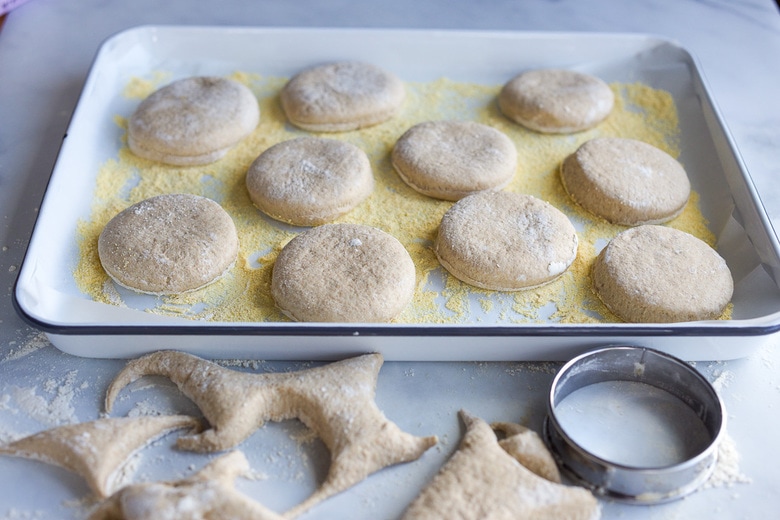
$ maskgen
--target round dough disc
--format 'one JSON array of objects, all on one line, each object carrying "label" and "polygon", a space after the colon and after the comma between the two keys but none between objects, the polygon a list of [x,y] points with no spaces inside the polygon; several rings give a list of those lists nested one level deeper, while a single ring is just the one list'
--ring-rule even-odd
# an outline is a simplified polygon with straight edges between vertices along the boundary
[{"label": "round dough disc", "polygon": [[189,194],[167,194],[146,199],[125,209],[110,220],[101,232],[98,241],[98,251],[101,264],[110,277],[123,286],[140,292],[154,294],[176,294],[194,290],[214,282],[229,270],[236,261],[239,245],[236,229],[232,219],[219,204],[207,198]]},{"label": "round dough disc", "polygon": [[663,151],[649,144],[637,140],[621,138],[597,138],[588,141],[564,160],[561,166],[561,177],[564,187],[572,199],[584,209],[613,223],[632,226],[642,224],[657,224],[669,221],[682,212],[689,198],[691,187],[686,173],[680,163]]},{"label": "round dough disc", "polygon": [[504,85],[498,96],[499,107],[505,116],[519,124],[536,131],[546,133],[574,133],[594,127],[608,116],[614,106],[614,94],[608,85],[597,77],[574,71],[562,69],[537,69],[524,72],[512,79]]},{"label": "round dough disc", "polygon": [[369,226],[353,224],[327,224],[303,232],[284,246],[274,265],[272,276],[271,291],[277,305],[286,315],[298,321],[315,322],[386,322],[398,315],[413,297],[416,282],[415,267],[410,255],[399,241],[387,233]]},{"label": "round dough disc", "polygon": [[515,173],[517,166],[517,152],[513,142],[503,133],[487,125],[466,121],[431,121],[418,124],[407,130],[396,143],[391,155],[392,164],[399,175],[410,187],[423,194],[439,199],[455,201],[473,193],[486,190],[499,190],[507,185]]},{"label": "round dough disc", "polygon": [[564,273],[577,257],[578,238],[574,227],[565,215],[548,203],[531,196],[519,193],[486,191],[463,198],[452,206],[442,218],[435,244],[435,251],[442,265],[455,277],[469,284],[485,289],[510,291],[536,287],[550,282]]},{"label": "round dough disc", "polygon": [[291,123],[303,129],[318,132],[337,132],[354,130],[374,125],[386,121],[395,115],[400,109],[405,97],[405,89],[401,80],[392,74],[368,63],[353,61],[345,61],[317,66],[302,71],[289,80],[281,91],[281,100],[284,111]]},{"label": "round dough disc", "polygon": [[312,137],[301,137],[279,143],[267,149],[249,167],[246,178],[246,185],[252,202],[263,212],[275,219],[299,226],[311,226],[326,223],[348,212],[369,196],[374,188],[374,180],[369,159],[363,151],[354,145],[337,140]]},{"label": "round dough disc", "polygon": [[716,319],[722,314],[733,293],[733,280],[728,267],[722,257],[706,243],[688,233],[664,226],[643,225],[621,232],[601,251],[592,268],[593,289],[608,309],[625,321],[639,323],[661,323]]},{"label": "round dough disc", "polygon": [[205,164],[215,161],[224,156],[228,150],[253,131],[259,123],[260,112],[257,100],[250,89],[235,81],[218,77],[190,77],[175,81],[159,89],[142,101],[128,121],[128,146],[132,152],[141,157],[170,164],[183,166]]}]

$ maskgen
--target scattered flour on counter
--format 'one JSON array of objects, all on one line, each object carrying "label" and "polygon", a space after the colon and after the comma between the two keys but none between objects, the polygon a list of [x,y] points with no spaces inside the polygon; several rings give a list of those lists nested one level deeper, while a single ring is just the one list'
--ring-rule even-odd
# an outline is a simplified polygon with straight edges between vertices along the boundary
[{"label": "scattered flour on counter", "polygon": [[[0,430],[0,445],[6,444],[14,441],[24,436],[23,435],[11,430],[4,424]],[[8,394],[2,394],[0,397],[0,412],[8,412],[11,414],[15,414],[19,412],[10,406],[11,396]]]},{"label": "scattered flour on counter", "polygon": [[17,509],[13,508],[5,512],[5,516],[1,517],[0,520],[35,520],[48,518],[48,515],[43,512],[37,511],[21,511]]},{"label": "scattered flour on counter", "polygon": [[47,337],[44,333],[36,331],[28,336],[23,344],[17,348],[12,348],[9,352],[0,362],[3,363],[20,359],[37,351],[50,345],[50,343]]},{"label": "scattered flour on counter", "polygon": [[4,394],[0,395],[0,411],[6,410],[9,411],[13,411],[11,407],[9,405],[11,396],[8,394]]},{"label": "scattered flour on counter", "polygon": [[128,411],[127,416],[131,417],[160,416],[166,413],[158,407],[152,404],[147,400],[143,400],[135,403],[135,405]]},{"label": "scattered flour on counter", "polygon": [[311,443],[319,439],[315,431],[309,428],[302,423],[300,423],[298,428],[291,428],[289,432],[290,438],[297,442],[299,445]]},{"label": "scattered flour on counter", "polygon": [[505,369],[505,373],[511,376],[517,376],[526,373],[538,373],[555,375],[560,369],[563,363],[557,362],[539,361],[541,362],[518,362],[513,364]]},{"label": "scattered flour on counter", "polygon": [[772,356],[768,347],[764,347],[760,352],[760,359],[765,368],[770,370],[774,370],[775,366]]},{"label": "scattered flour on counter", "polygon": [[703,484],[702,489],[716,488],[721,487],[730,487],[736,484],[753,482],[750,478],[741,473],[739,466],[740,456],[737,450],[736,445],[732,438],[727,433],[721,440],[718,452],[718,460],[713,473],[707,482]]},{"label": "scattered flour on counter", "polygon": [[721,393],[724,389],[728,387],[730,383],[734,380],[734,373],[724,370],[720,371],[713,372],[713,375],[715,375],[715,379],[711,382],[717,393]]},{"label": "scattered flour on counter", "polygon": [[[38,393],[39,387],[16,387],[12,389],[12,397],[17,406],[19,411],[40,423],[51,427],[79,422],[73,405],[73,401],[77,391],[76,384],[77,371],[70,371],[62,380],[49,379],[43,383],[42,390],[46,393],[55,395],[50,399]],[[9,407],[10,402],[6,397],[3,401],[5,409]]]},{"label": "scattered flour on counter", "polygon": [[261,368],[268,369],[267,361],[261,360],[252,360],[230,359],[226,359],[224,360],[215,360],[215,363],[223,367],[228,368],[234,367],[237,368],[245,368],[257,371]]},{"label": "scattered flour on counter", "polygon": [[250,467],[248,471],[241,475],[245,480],[252,481],[264,481],[269,479],[269,475],[266,473]]}]

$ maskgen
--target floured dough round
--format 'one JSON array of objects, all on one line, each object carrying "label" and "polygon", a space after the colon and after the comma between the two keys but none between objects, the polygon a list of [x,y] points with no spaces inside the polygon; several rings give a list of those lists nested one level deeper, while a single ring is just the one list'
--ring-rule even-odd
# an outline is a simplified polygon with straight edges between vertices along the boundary
[{"label": "floured dough round", "polygon": [[575,71],[562,69],[537,69],[523,72],[506,83],[499,94],[498,101],[501,111],[510,119],[530,129],[545,133],[573,133],[588,129],[598,124],[608,116],[614,106],[614,95],[609,86],[599,78]]},{"label": "floured dough round", "polygon": [[236,229],[232,219],[219,204],[207,198],[189,194],[165,194],[146,199],[120,212],[107,223],[98,239],[98,251],[101,264],[110,277],[121,285],[140,292],[154,294],[176,294],[198,289],[215,281],[228,271],[236,261],[239,245]]},{"label": "floured dough round", "polygon": [[271,291],[277,305],[285,314],[298,321],[317,322],[387,322],[399,314],[412,298],[416,282],[415,267],[409,254],[399,241],[387,233],[369,226],[353,224],[327,224],[309,230],[297,236],[282,249],[273,267]]},{"label": "floured dough round", "polygon": [[442,218],[435,244],[435,252],[441,263],[453,276],[471,285],[490,290],[517,290],[537,287],[553,280],[565,272],[577,256],[578,238],[574,227],[565,215],[548,203],[529,195],[507,192],[491,192],[487,191],[465,197],[453,205]]},{"label": "floured dough round", "polygon": [[470,121],[429,121],[412,126],[397,140],[391,155],[392,164],[399,175],[409,186],[421,193],[435,198],[454,201],[476,192],[486,190],[498,190],[507,185],[515,173],[517,166],[517,152],[513,143],[505,134],[489,126]]},{"label": "floured dough round", "polygon": [[299,226],[310,226],[326,223],[348,212],[370,195],[375,185],[369,159],[363,151],[354,145],[337,140],[312,137],[301,137],[279,143],[267,149],[253,162],[247,172],[246,183],[251,200],[259,209],[273,218]]},{"label": "floured dough round", "polygon": [[312,67],[297,74],[285,85],[281,93],[282,106],[290,122],[302,129],[319,132],[337,132],[354,130],[374,125],[388,120],[400,110],[405,96],[405,89],[401,80],[394,75],[371,64],[357,61],[344,61]]},{"label": "floured dough round", "polygon": [[584,209],[613,223],[631,226],[641,224],[657,224],[669,221],[682,212],[689,198],[691,187],[685,170],[675,159],[660,149],[641,141],[623,138],[596,138],[586,142],[561,163],[561,177],[564,187],[572,199]]},{"label": "floured dough round", "polygon": [[213,162],[224,156],[228,150],[253,131],[259,122],[260,112],[256,98],[250,89],[235,81],[218,77],[190,77],[175,81],[159,89],[142,101],[128,121],[128,145],[131,151],[141,157],[174,165],[198,165]]},{"label": "floured dough round", "polygon": [[592,279],[595,292],[603,302],[612,312],[625,321],[640,323],[661,323],[715,319],[719,317],[729,302],[733,292],[733,280],[727,264],[719,254],[703,241],[685,232],[664,226],[644,225],[626,230],[618,235],[601,251],[592,268]]}]

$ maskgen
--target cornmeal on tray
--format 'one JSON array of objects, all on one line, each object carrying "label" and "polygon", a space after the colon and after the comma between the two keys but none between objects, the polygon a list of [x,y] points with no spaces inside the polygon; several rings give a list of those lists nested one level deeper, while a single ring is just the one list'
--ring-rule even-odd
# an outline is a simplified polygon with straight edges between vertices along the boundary
[{"label": "cornmeal on tray", "polygon": [[[234,144],[223,158],[205,166],[174,166],[141,157],[124,148],[99,171],[92,217],[79,228],[81,259],[74,275],[81,290],[95,300],[112,304],[127,304],[124,289],[113,284],[98,260],[96,241],[108,221],[127,206],[163,193],[190,193],[214,199],[233,218],[240,241],[236,266],[203,289],[168,295],[139,307],[147,311],[205,320],[253,322],[285,321],[296,315],[276,301],[271,290],[275,261],[288,242],[308,228],[285,225],[354,224],[374,228],[395,238],[411,257],[415,270],[413,298],[398,311],[367,320],[401,323],[588,323],[620,320],[593,292],[589,273],[600,248],[625,229],[625,221],[613,224],[594,214],[569,182],[565,190],[560,171],[564,159],[606,138],[645,144],[671,160],[679,154],[677,114],[671,95],[641,84],[606,84],[600,79],[569,71],[543,70],[521,74],[503,86],[456,82],[446,79],[423,83],[402,82],[391,73],[364,63],[341,62],[308,68],[291,80],[236,71],[229,82],[243,85],[256,96],[262,117],[254,130]],[[522,194],[542,201],[569,221],[576,234],[561,248],[577,252],[543,260],[547,275],[514,272],[505,264],[491,267],[493,281],[485,282],[485,270],[474,265],[458,268],[441,254],[444,241],[435,246],[441,221],[460,197],[486,190]],[[521,85],[530,80],[536,92],[547,82],[554,101],[548,110],[577,106],[579,123],[556,123],[556,128],[530,126],[509,112]],[[685,191],[665,214],[669,225],[712,245],[714,240],[699,209],[697,193]],[[340,162],[317,164],[310,148],[318,143],[339,143],[369,160],[354,178],[339,174]],[[328,108],[331,112],[307,120],[290,107],[319,99],[308,111]],[[268,154],[280,148],[292,148],[284,156],[287,165],[265,165]],[[316,186],[340,187],[328,203],[315,199]],[[463,167],[463,176],[475,175],[469,183],[459,184],[441,172]],[[285,177],[277,188],[290,194],[272,202],[274,173]],[[514,233],[514,226],[498,219],[491,233]],[[416,130],[433,129],[433,144],[411,135]],[[152,86],[141,92],[133,89],[149,82],[139,81],[127,89],[139,98],[146,98]],[[553,242],[529,244],[530,250],[547,251]],[[422,154],[400,153],[415,146],[423,150]],[[318,131],[328,131],[328,140],[316,136]]]}]

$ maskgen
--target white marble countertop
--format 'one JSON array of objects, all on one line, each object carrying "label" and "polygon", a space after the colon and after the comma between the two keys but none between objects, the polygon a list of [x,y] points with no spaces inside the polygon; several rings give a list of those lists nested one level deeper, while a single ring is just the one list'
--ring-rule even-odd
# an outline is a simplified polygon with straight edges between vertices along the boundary
[{"label": "white marble countertop", "polygon": [[[331,1],[167,1],[140,0],[129,2],[32,0],[11,11],[0,31],[0,273],[6,297],[0,300],[0,442],[62,424],[97,419],[106,386],[123,361],[81,359],[61,353],[17,316],[12,306],[13,286],[58,149],[96,51],[104,40],[118,31],[142,24],[231,25],[306,27],[385,27],[537,31],[588,31],[652,33],[678,41],[698,58],[714,97],[776,229],[780,224],[780,107],[777,97],[780,67],[780,13],[772,0],[653,0],[618,2],[613,0],[515,1],[437,1],[397,0],[393,2]],[[460,432],[456,411],[465,407],[490,420],[519,421],[538,428],[544,413],[543,397],[558,365],[527,363],[386,363],[380,374],[376,401],[388,417],[400,422],[412,405],[421,419],[410,424],[417,434],[436,433],[445,441],[423,461],[386,470],[312,510],[304,518],[397,518],[418,489],[457,444]],[[743,360],[697,362],[695,367],[717,385],[728,411],[728,432],[740,459],[725,481],[681,500],[659,506],[632,506],[603,502],[603,518],[765,518],[775,515],[780,503],[780,449],[777,441],[780,424],[780,336]],[[65,471],[21,459],[0,457],[0,518],[81,518],[88,508],[84,482]],[[241,486],[280,512],[304,497],[322,476],[323,446],[285,441],[294,426],[287,426],[251,438],[244,447],[262,478]],[[182,476],[203,463],[203,459],[181,459],[172,474],[164,451],[170,449],[165,440],[153,448],[159,459],[139,462],[138,478]],[[192,406],[163,383],[165,398],[150,394],[150,389],[138,389],[134,398],[162,410],[188,411]],[[282,370],[286,363],[261,363],[261,370]],[[427,400],[397,398],[425,394]]]}]

